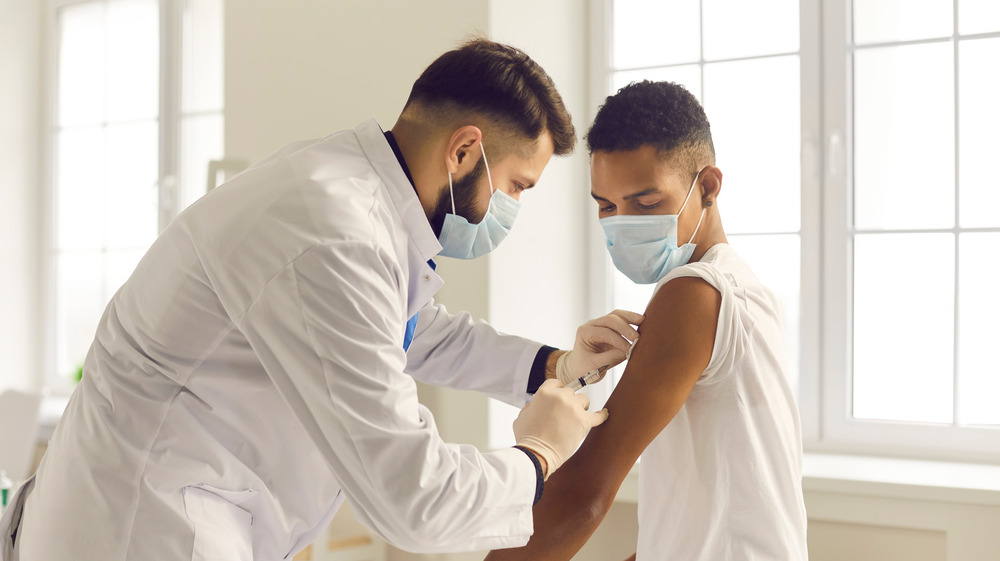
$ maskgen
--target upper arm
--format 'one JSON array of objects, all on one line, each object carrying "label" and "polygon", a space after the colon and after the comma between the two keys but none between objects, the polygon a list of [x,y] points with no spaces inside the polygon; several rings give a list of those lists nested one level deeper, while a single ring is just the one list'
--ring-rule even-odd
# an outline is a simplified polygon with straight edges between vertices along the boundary
[{"label": "upper arm", "polygon": [[639,328],[640,335],[623,376],[606,404],[609,414],[608,420],[591,431],[581,447],[547,482],[542,499],[535,508],[535,534],[524,549],[495,552],[491,559],[569,559],[585,542],[607,512],[621,483],[645,448],[676,415],[711,359],[722,296],[716,289],[700,278],[683,277],[669,281],[655,294],[647,308],[644,321]]},{"label": "upper arm", "polygon": [[622,377],[606,405],[609,411],[609,420],[591,432],[584,446],[599,456],[614,456],[616,462],[623,464],[617,469],[627,471],[645,448],[677,414],[711,359],[721,304],[721,294],[708,283],[698,277],[681,277],[669,281],[654,295],[647,308],[644,321],[639,328],[640,336]]}]

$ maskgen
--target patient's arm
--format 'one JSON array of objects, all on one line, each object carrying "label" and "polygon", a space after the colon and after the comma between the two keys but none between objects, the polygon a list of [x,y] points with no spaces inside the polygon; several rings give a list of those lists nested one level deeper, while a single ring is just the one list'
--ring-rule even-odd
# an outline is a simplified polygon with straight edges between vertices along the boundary
[{"label": "patient's arm", "polygon": [[[492,551],[486,560],[568,560],[581,548],[606,515],[621,483],[643,450],[676,415],[711,358],[721,300],[720,293],[699,278],[681,277],[670,281],[660,288],[648,306],[640,330],[641,335],[622,378],[606,404],[610,416],[605,423],[592,429],[581,447],[545,484],[543,497],[533,508],[534,534],[525,547]],[[684,531],[679,528],[663,531]]]}]

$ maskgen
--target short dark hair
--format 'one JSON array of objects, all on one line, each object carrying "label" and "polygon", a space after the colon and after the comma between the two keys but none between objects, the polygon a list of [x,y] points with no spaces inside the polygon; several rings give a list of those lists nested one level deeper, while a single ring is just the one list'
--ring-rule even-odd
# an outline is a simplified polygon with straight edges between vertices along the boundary
[{"label": "short dark hair", "polygon": [[[607,98],[599,110],[594,122],[586,136],[588,152],[602,151],[607,152],[636,150],[643,145],[654,145],[658,151],[670,157],[679,156],[703,160],[708,164],[714,164],[715,153],[709,122],[703,108],[695,97],[681,85],[670,82],[654,82],[646,80],[631,83]],[[682,155],[678,149],[689,153]],[[692,162],[692,167],[699,162]]]},{"label": "short dark hair", "polygon": [[427,67],[414,84],[404,110],[415,103],[433,110],[464,110],[483,115],[499,128],[531,141],[536,140],[547,130],[553,139],[555,155],[564,155],[573,152],[576,139],[571,117],[550,76],[524,52],[511,46],[480,38],[476,38],[440,56]]}]

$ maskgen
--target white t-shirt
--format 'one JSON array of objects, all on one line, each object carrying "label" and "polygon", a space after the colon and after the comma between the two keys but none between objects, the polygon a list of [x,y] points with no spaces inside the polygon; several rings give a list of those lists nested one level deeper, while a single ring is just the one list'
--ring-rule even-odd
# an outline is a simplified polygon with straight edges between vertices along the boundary
[{"label": "white t-shirt", "polygon": [[700,561],[806,561],[806,518],[801,485],[802,440],[798,411],[785,368],[785,353],[777,301],[727,243],[711,247],[700,261],[677,268],[660,281],[656,288],[677,277],[700,277],[718,290],[722,298],[714,347],[710,361],[678,414],[644,451],[640,464],[638,561],[671,560]]}]

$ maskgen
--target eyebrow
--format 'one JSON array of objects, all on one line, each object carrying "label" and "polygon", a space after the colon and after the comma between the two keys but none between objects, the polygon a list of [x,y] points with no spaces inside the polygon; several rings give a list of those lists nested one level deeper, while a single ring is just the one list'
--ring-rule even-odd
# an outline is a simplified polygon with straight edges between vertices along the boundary
[{"label": "eyebrow", "polygon": [[[635,198],[660,192],[660,189],[656,187],[650,187],[640,191],[623,197],[623,200],[629,200]],[[591,192],[591,196],[596,200],[604,201],[609,202],[608,200],[595,194],[596,193]]]}]

